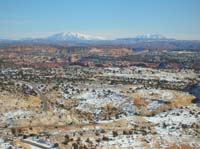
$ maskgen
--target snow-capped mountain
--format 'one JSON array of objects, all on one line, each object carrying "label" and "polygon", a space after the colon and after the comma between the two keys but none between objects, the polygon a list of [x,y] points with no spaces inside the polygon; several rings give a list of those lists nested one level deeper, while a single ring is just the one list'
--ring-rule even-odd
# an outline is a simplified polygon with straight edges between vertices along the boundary
[{"label": "snow-capped mountain", "polygon": [[139,35],[134,37],[128,38],[120,38],[115,40],[115,43],[122,44],[134,44],[141,43],[139,44],[144,43],[151,43],[152,45],[152,42],[168,42],[174,40],[176,39],[174,39],[168,38],[164,36],[157,34],[147,34],[143,35]]},{"label": "snow-capped mountain", "polygon": [[66,32],[62,32],[64,33],[59,33],[48,37],[47,39],[57,41],[80,41],[95,40],[103,40],[105,39],[101,37],[88,35],[80,33]]},{"label": "snow-capped mountain", "polygon": [[162,35],[158,34],[146,34],[144,35],[139,35],[134,38],[139,39],[150,39],[159,40],[168,39]]}]

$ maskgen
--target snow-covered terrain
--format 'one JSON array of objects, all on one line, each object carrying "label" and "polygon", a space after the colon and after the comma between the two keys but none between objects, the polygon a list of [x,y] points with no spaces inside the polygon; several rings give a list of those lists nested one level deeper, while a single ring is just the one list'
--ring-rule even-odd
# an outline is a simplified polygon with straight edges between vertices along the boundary
[{"label": "snow-covered terrain", "polygon": [[[155,124],[156,129],[159,134],[164,135],[169,135],[169,134],[178,136],[182,134],[183,136],[184,134],[184,133],[192,135],[194,135],[197,133],[191,128],[195,127],[192,125],[199,124],[200,124],[200,113],[198,110],[191,107],[182,107],[184,108],[179,108],[169,111],[161,113],[153,117],[147,117],[146,119],[151,122]],[[187,132],[182,132],[186,129],[183,128],[187,128]]]},{"label": "snow-covered terrain", "polygon": [[87,91],[75,97],[78,99],[80,99],[80,102],[78,107],[77,108],[77,109],[81,109],[85,111],[89,111],[93,113],[99,114],[100,111],[101,113],[101,108],[109,104],[113,104],[112,105],[117,107],[122,103],[124,102],[126,97],[125,97],[121,95],[116,93],[109,90],[100,89],[97,89],[93,90]]},{"label": "snow-covered terrain", "polygon": [[104,76],[117,77],[132,78],[136,79],[153,80],[159,80],[171,82],[183,82],[187,81],[187,78],[192,77],[194,78],[197,77],[193,71],[186,71],[182,70],[181,72],[177,73],[169,72],[162,70],[157,70],[149,68],[135,67],[131,67],[128,69],[125,68],[121,69],[117,67],[115,68],[107,68],[103,69],[105,70],[103,74]]}]

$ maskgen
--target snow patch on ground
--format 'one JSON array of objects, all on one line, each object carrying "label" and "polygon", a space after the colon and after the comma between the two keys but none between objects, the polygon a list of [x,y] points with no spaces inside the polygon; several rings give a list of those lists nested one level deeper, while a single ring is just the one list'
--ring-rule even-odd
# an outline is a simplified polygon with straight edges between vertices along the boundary
[{"label": "snow patch on ground", "polygon": [[159,107],[165,104],[164,103],[162,100],[153,100],[152,102],[147,105],[147,109],[151,111],[153,111],[157,109]]},{"label": "snow patch on ground", "polygon": [[109,141],[108,142],[102,141],[100,144],[101,147],[104,148],[110,147],[113,146],[119,148],[141,148],[142,144],[142,142],[138,140],[137,141],[138,137],[137,135],[120,135],[116,137],[114,137],[110,136],[109,139]]},{"label": "snow patch on ground", "polygon": [[2,114],[1,120],[4,122],[11,123],[9,122],[13,122],[19,119],[22,119],[28,115],[33,114],[33,112],[29,111],[25,111],[20,109],[20,110],[6,112]]},{"label": "snow patch on ground", "polygon": [[0,138],[0,149],[6,149],[10,148],[14,149],[18,149],[19,148],[15,147],[9,143],[4,141],[4,140]]}]

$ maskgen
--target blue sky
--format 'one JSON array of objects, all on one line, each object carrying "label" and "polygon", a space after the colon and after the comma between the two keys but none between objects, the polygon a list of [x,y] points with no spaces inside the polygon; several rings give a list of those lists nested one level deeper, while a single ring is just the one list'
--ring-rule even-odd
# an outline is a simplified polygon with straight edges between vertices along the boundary
[{"label": "blue sky", "polygon": [[11,38],[16,39],[28,37],[44,37],[55,33],[68,31],[86,33],[110,38],[121,37],[134,37],[135,35],[152,33],[161,34],[170,37],[174,37],[180,39],[196,39],[200,40],[200,0],[0,0],[0,38]]}]

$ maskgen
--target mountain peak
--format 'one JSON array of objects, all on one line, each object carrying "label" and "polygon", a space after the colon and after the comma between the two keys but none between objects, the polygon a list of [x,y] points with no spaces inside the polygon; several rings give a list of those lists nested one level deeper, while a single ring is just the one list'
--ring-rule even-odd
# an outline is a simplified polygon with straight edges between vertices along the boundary
[{"label": "mountain peak", "polygon": [[89,35],[80,33],[76,32],[78,33],[70,32],[63,32],[61,33],[60,33],[53,35],[49,37],[48,38],[48,39],[57,40],[72,41],[88,40],[103,40],[104,38],[96,36]]}]

